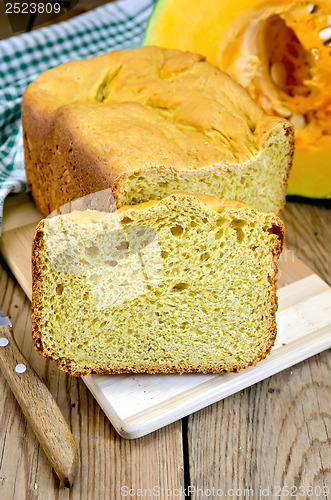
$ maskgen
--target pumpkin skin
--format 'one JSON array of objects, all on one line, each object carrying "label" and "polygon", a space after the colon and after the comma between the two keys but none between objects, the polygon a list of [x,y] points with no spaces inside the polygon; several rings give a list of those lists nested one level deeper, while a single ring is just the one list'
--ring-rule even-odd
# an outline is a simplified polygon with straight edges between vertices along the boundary
[{"label": "pumpkin skin", "polygon": [[203,54],[209,62],[217,65],[245,87],[253,98],[267,113],[288,118],[295,126],[296,144],[292,170],[289,179],[288,194],[314,198],[331,198],[331,0],[323,0],[313,3],[296,0],[228,0],[158,0],[147,27],[144,44],[175,48]]}]

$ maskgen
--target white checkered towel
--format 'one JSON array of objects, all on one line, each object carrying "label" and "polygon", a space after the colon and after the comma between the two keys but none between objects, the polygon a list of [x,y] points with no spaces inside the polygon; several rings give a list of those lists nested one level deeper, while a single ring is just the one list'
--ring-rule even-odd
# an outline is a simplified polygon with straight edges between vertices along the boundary
[{"label": "white checkered towel", "polygon": [[0,42],[0,225],[1,229],[3,202],[9,192],[19,192],[28,190],[24,167],[22,130],[20,116],[20,110],[22,95],[27,85],[43,71],[69,60],[84,58],[104,53],[114,49],[134,48],[141,45],[146,25],[154,4],[154,0],[120,0],[63,22],[4,40]]}]

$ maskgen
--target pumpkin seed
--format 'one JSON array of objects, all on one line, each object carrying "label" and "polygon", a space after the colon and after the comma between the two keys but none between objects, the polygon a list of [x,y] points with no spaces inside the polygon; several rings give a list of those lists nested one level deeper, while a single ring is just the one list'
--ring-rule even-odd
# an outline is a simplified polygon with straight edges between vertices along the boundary
[{"label": "pumpkin seed", "polygon": [[293,114],[290,119],[291,123],[294,125],[295,129],[299,129],[304,127],[306,123],[304,116],[302,114],[294,113]]},{"label": "pumpkin seed", "polygon": [[280,105],[276,105],[278,106],[274,106],[274,110],[281,116],[286,117],[284,118],[289,118],[292,114],[292,112],[284,106]]},{"label": "pumpkin seed", "polygon": [[329,27],[322,29],[319,33],[319,37],[322,41],[326,41],[330,39],[331,39],[331,27]]},{"label": "pumpkin seed", "polygon": [[309,13],[313,13],[314,10],[316,6],[314,3],[309,3],[305,6],[307,7]]}]

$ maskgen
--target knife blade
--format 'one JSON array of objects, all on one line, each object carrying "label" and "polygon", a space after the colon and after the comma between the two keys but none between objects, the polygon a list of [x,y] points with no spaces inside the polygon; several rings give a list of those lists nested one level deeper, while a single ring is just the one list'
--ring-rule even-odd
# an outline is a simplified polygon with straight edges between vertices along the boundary
[{"label": "knife blade", "polygon": [[9,325],[11,328],[12,326],[11,322],[9,318],[10,317],[5,316],[0,306],[0,326]]},{"label": "knife blade", "polygon": [[68,487],[72,486],[78,463],[78,450],[71,432],[57,404],[49,390],[29,364],[17,346],[14,336],[10,319],[3,312],[0,307],[0,367],[4,375],[34,432],[60,480]]}]

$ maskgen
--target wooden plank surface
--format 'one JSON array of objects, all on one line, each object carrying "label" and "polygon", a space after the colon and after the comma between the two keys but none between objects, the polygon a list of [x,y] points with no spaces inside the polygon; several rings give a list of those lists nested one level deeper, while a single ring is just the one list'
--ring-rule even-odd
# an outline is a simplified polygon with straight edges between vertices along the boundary
[{"label": "wooden plank surface", "polygon": [[[33,349],[30,337],[30,305],[21,288],[17,285],[6,265],[2,261],[0,279],[0,303],[11,316],[17,340],[24,353],[50,388],[72,430],[80,451],[81,461],[76,482],[71,492],[60,487],[4,379],[0,373],[1,404],[0,409],[1,434],[0,439],[0,498],[9,499],[107,499],[118,500],[122,499],[120,488],[124,485],[134,488],[150,488],[157,486],[172,489],[187,486],[205,487],[238,488],[242,485],[266,486],[299,485],[327,485],[331,490],[330,414],[330,374],[331,352],[327,351],[273,377],[207,408],[179,422],[138,440],[128,441],[119,437],[81,380],[68,377],[57,369],[52,362],[43,360]],[[288,203],[284,215],[287,228],[287,245],[317,273],[331,284],[330,273],[330,212],[324,208]],[[191,492],[191,499],[207,498],[198,493]],[[297,498],[330,498],[330,496],[307,496]],[[270,494],[263,498],[277,498]],[[137,494],[129,498],[139,498]]]},{"label": "wooden plank surface", "polygon": [[[187,442],[189,461],[188,481],[197,490],[191,496],[192,500],[203,498],[197,489],[219,488],[226,492],[231,489],[239,490],[235,498],[245,498],[243,491],[250,498],[288,498],[285,486],[293,486],[292,493],[298,488],[297,498],[331,499],[331,351],[328,350],[247,389],[188,417]],[[291,250],[327,282],[331,283],[330,251],[331,247],[331,209],[292,202],[287,204],[283,216],[287,231],[286,246]],[[328,488],[329,494],[317,495],[319,488]],[[310,495],[309,485],[317,489]],[[265,490],[260,492],[260,486]]]},{"label": "wooden plank surface", "polygon": [[[188,436],[190,463],[190,484],[198,486],[204,490],[214,487],[223,488],[224,492],[232,488],[242,490],[249,488],[254,491],[254,498],[258,498],[259,487],[271,488],[265,498],[276,498],[276,486],[304,487],[302,498],[308,498],[308,486],[318,487],[331,486],[330,468],[331,464],[330,447],[330,381],[331,359],[329,352],[325,352],[298,365],[199,412],[188,418]],[[322,497],[313,494],[312,498],[330,498],[329,494]],[[192,499],[202,498],[197,494],[193,494]],[[240,494],[234,498],[244,498]],[[284,493],[280,498],[286,498]]]}]

